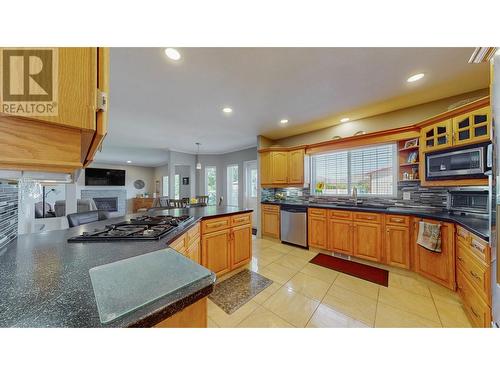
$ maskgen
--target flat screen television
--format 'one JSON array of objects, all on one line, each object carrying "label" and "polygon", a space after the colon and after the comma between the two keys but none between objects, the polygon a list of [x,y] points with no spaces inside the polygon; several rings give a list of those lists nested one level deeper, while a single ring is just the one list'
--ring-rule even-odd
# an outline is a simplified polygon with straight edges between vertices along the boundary
[{"label": "flat screen television", "polygon": [[85,168],[85,186],[125,186],[125,170],[112,169],[94,168]]}]

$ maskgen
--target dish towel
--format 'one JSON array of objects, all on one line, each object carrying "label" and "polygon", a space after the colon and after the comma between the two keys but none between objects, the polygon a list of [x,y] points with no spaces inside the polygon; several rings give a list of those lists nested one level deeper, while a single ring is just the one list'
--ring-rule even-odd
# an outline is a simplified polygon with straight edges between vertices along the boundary
[{"label": "dish towel", "polygon": [[420,221],[418,234],[417,243],[428,250],[433,252],[440,253],[441,251],[441,233],[440,229],[442,224],[434,224]]}]

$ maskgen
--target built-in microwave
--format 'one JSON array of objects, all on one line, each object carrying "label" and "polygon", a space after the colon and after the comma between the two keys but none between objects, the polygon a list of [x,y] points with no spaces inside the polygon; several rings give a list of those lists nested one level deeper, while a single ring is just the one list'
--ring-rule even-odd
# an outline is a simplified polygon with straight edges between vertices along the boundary
[{"label": "built-in microwave", "polygon": [[466,146],[449,150],[443,150],[425,154],[425,166],[426,180],[437,180],[467,178],[485,178],[485,174],[489,168],[487,163],[488,143],[479,144]]}]

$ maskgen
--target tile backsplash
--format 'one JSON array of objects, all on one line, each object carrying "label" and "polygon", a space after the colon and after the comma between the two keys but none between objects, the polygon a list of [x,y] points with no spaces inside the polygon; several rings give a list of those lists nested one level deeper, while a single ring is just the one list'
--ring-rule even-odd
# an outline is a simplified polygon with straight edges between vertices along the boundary
[{"label": "tile backsplash", "polygon": [[18,225],[18,188],[16,184],[11,184],[0,180],[0,249],[17,237]]},{"label": "tile backsplash", "polygon": [[[418,184],[412,183],[399,183],[397,196],[389,198],[375,197],[367,197],[359,196],[358,199],[372,203],[378,203],[390,206],[398,205],[409,206],[429,206],[439,208],[446,208],[447,204],[447,194],[448,190],[446,188],[422,187]],[[350,201],[353,199],[349,196],[333,196],[311,195],[309,188],[264,188],[261,192],[262,200],[275,200],[276,193],[283,193],[286,201],[297,202],[332,203]],[[410,199],[406,200],[403,199],[403,193],[410,193]]]}]

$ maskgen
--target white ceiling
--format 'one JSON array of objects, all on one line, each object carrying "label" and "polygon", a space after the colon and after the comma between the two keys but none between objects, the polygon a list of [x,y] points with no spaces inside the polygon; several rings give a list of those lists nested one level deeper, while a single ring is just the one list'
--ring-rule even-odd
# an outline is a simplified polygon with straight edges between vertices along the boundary
[{"label": "white ceiling", "polygon": [[[139,165],[160,165],[167,149],[192,153],[196,151],[195,141],[201,142],[201,153],[224,153],[255,146],[258,134],[276,134],[280,118],[289,118],[287,129],[281,129],[283,136],[296,125],[347,111],[394,98],[416,94],[415,104],[486,87],[488,83],[488,65],[466,64],[474,48],[178,48],[183,58],[176,63],[165,56],[163,48],[111,48],[109,132],[104,144],[103,152],[97,155],[96,161],[113,162],[120,160],[132,160]],[[426,78],[413,84],[407,84],[406,77],[418,72],[426,72]],[[233,112],[229,117],[220,111],[225,106],[233,107]]]}]

